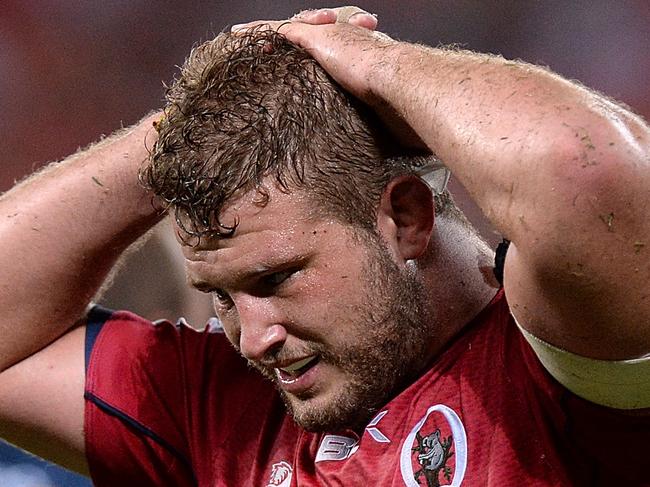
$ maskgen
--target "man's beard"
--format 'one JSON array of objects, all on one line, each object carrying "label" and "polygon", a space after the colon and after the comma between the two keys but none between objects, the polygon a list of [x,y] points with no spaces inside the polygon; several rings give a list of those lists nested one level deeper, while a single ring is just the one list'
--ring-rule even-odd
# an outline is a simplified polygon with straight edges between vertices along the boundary
[{"label": "man's beard", "polygon": [[274,372],[258,364],[252,364],[275,383],[287,407],[297,424],[309,431],[335,431],[348,428],[361,431],[379,409],[420,375],[429,358],[427,352],[430,344],[433,326],[425,316],[423,309],[424,297],[424,287],[411,268],[399,269],[391,257],[383,242],[362,236],[368,250],[363,267],[364,281],[360,283],[364,304],[356,310],[355,316],[349,317],[340,325],[349,327],[351,338],[344,347],[336,349],[318,342],[307,341],[301,355],[318,354],[320,362],[332,365],[345,373],[346,380],[335,395],[324,405],[319,406],[308,404],[309,397],[291,396],[283,391]]}]

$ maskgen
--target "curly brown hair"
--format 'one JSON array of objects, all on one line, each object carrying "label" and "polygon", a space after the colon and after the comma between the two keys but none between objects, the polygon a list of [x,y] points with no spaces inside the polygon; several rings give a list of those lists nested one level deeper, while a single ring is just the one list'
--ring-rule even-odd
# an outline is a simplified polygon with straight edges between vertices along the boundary
[{"label": "curly brown hair", "polygon": [[[252,189],[258,192],[261,206],[269,200],[265,185],[272,181],[283,191],[305,190],[320,211],[343,222],[370,230],[374,229],[377,206],[384,186],[395,176],[412,172],[428,162],[424,157],[400,158],[400,149],[383,127],[375,114],[337,85],[305,50],[294,45],[278,32],[258,28],[243,35],[224,33],[193,49],[183,66],[179,77],[168,90],[165,116],[157,126],[159,137],[141,174],[142,182],[172,208],[179,226],[190,235],[230,236],[236,228],[219,222],[219,215],[225,205],[234,197]],[[447,192],[436,197],[437,210],[442,211],[453,204]]]}]

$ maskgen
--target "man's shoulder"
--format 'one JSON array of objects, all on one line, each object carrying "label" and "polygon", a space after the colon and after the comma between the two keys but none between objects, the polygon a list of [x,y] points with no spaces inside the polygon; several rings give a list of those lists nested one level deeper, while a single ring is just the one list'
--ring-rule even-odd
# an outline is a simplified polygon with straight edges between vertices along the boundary
[{"label": "man's shoulder", "polygon": [[[453,338],[449,341],[439,359],[440,360],[449,355],[453,355],[455,360],[461,355],[473,351],[473,345],[468,345],[480,341],[490,342],[493,351],[495,345],[508,338],[506,331],[516,330],[516,326],[513,320],[503,288],[499,288],[488,303],[474,318],[467,322]],[[473,352],[482,352],[481,347]]]},{"label": "man's shoulder", "polygon": [[[273,392],[272,385],[249,367],[230,344],[214,321],[201,330],[191,328],[181,320],[175,324],[168,321],[152,322],[129,312],[102,312],[100,330],[96,335],[90,355],[86,379],[86,441],[91,471],[105,482],[117,473],[106,466],[112,463],[129,466],[132,474],[155,478],[170,462],[174,462],[174,472],[190,484],[194,483],[187,473],[204,476],[213,466],[214,446],[234,442],[243,444],[237,451],[257,441],[267,410],[273,411],[277,421],[282,421],[281,402]],[[154,465],[141,474],[142,465]],[[179,481],[176,485],[187,485]]]},{"label": "man's shoulder", "polygon": [[165,320],[151,321],[127,311],[113,311],[94,309],[89,315],[86,338],[86,394],[126,399],[131,397],[130,392],[139,391],[136,396],[148,393],[169,397],[179,396],[179,390],[185,390],[195,382],[207,379],[216,380],[225,375],[230,377],[234,375],[245,376],[251,375],[245,361],[237,354],[216,322],[211,321],[201,330],[190,327],[182,318],[176,324]]},{"label": "man's shoulder", "polygon": [[144,350],[148,353],[149,360],[156,358],[155,352],[171,348],[205,346],[231,348],[218,320],[212,319],[202,328],[191,327],[182,317],[174,323],[167,320],[161,320],[151,321],[129,311],[113,311],[95,305],[88,313],[86,341],[87,361],[96,359],[97,355],[103,355],[103,348],[110,349],[112,355],[120,351],[129,355],[136,356]]}]

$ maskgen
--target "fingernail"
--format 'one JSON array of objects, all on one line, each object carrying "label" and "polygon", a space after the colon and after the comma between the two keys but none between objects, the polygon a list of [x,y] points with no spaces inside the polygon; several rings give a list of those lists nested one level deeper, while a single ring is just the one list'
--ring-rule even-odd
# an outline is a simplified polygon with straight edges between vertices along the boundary
[{"label": "fingernail", "polygon": [[378,18],[377,14],[366,12],[356,12],[350,16],[350,18],[360,16],[366,16],[370,18],[376,19]]},{"label": "fingernail", "polygon": [[312,17],[316,17],[320,15],[326,16],[327,18],[335,20],[337,16],[337,15],[336,11],[330,8],[320,8],[322,9],[315,10],[311,12],[309,16]]},{"label": "fingernail", "polygon": [[290,18],[294,19],[298,19],[305,18],[305,17],[312,16],[315,11],[317,10],[313,9],[306,9],[297,13]]}]

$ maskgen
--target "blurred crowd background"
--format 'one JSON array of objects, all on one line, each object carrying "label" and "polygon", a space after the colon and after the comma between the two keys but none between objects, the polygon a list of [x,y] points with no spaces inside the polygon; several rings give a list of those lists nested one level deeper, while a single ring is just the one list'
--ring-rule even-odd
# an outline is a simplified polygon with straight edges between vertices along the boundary
[{"label": "blurred crowd background", "polygon": [[[324,6],[318,1],[260,1],[118,0],[106,1],[3,0],[0,11],[0,192],[9,189],[15,182],[49,161],[58,160],[120,127],[135,123],[147,112],[161,106],[164,94],[163,82],[170,81],[194,43],[209,39],[231,25],[249,20],[286,18],[303,9]],[[450,44],[541,64],[625,103],[647,118],[650,114],[650,3],[646,0],[448,0],[358,1],[359,6],[378,15],[380,30],[396,38],[433,45]],[[166,228],[139,252],[135,252],[102,301],[111,306],[133,309],[152,319],[185,315],[199,325],[209,313],[205,298],[183,289],[183,274]],[[87,480],[42,462],[0,443],[0,487],[69,487],[90,485]],[[500,239],[480,217],[456,182],[451,183],[462,205],[492,243]]]}]

